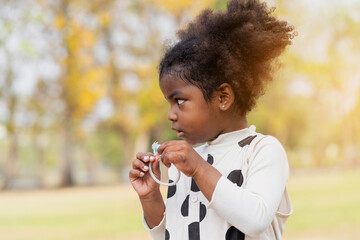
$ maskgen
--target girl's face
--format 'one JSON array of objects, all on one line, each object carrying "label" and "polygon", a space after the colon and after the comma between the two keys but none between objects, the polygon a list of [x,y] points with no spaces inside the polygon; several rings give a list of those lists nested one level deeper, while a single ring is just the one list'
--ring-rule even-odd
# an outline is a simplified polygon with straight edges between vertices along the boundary
[{"label": "girl's face", "polygon": [[168,118],[172,123],[171,129],[178,132],[177,136],[185,140],[191,144],[196,144],[215,139],[222,131],[222,123],[220,115],[220,111],[215,99],[208,102],[204,99],[202,92],[199,88],[173,76],[167,74],[162,77],[160,81],[160,87],[164,96],[170,105],[170,110],[168,114]]}]

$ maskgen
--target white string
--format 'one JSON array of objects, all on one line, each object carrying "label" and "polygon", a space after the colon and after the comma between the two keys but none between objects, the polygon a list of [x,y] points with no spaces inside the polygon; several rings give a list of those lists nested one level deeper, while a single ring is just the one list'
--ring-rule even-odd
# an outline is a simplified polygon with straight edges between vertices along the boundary
[{"label": "white string", "polygon": [[[150,162],[149,165],[149,171],[151,176],[154,180],[156,182],[161,185],[168,186],[172,186],[176,185],[179,181],[181,175],[179,170],[172,164],[171,165],[175,167],[175,168],[178,172],[177,177],[175,181],[170,183],[161,182],[159,179],[157,179],[152,170],[152,162]],[[152,147],[154,155],[158,155],[157,150],[160,145],[158,142],[154,142],[152,145]]]}]

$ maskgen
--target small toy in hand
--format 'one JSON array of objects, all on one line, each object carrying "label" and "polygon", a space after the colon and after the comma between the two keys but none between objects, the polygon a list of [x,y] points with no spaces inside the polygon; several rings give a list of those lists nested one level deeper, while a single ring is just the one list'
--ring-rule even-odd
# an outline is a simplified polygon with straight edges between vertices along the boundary
[{"label": "small toy in hand", "polygon": [[[178,174],[177,178],[174,182],[168,183],[162,182],[158,179],[155,176],[152,170],[152,162],[150,162],[149,167],[149,171],[151,176],[154,180],[156,182],[161,185],[168,186],[173,186],[177,184],[179,180],[181,175],[180,176],[180,172],[178,169]],[[158,155],[158,153],[157,151],[160,145],[159,143],[155,141],[152,145],[152,147],[154,155]]]}]

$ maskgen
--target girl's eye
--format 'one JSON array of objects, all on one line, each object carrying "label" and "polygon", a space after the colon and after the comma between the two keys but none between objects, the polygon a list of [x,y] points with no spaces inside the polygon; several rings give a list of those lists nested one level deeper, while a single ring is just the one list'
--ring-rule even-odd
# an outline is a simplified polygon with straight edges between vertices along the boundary
[{"label": "girl's eye", "polygon": [[186,101],[182,99],[176,99],[177,104],[180,105]]}]

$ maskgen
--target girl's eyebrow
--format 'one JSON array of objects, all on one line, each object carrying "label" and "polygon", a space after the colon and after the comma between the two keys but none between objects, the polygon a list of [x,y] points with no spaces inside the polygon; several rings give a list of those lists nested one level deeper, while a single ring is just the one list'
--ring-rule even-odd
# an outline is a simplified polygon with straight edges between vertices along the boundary
[{"label": "girl's eyebrow", "polygon": [[166,99],[172,99],[175,95],[179,95],[183,93],[182,92],[178,90],[176,90],[174,91],[166,97],[168,98]]}]

